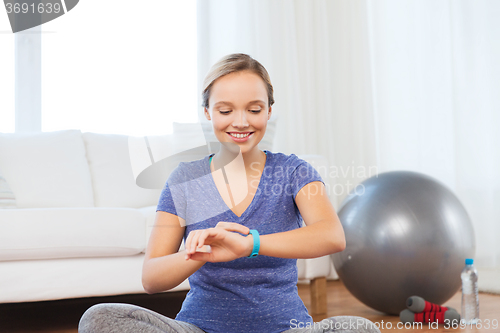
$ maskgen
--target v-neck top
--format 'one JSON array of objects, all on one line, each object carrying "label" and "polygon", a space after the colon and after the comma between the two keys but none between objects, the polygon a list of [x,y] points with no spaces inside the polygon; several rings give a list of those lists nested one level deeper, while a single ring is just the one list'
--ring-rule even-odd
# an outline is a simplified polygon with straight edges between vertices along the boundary
[{"label": "v-neck top", "polygon": [[[212,155],[208,155],[210,156],[209,161],[209,166],[211,163],[211,161],[214,154],[210,154]],[[266,153],[268,152],[264,151],[266,155],[268,154]]]},{"label": "v-neck top", "polygon": [[[209,169],[210,167],[211,161],[213,156],[214,156],[215,153],[209,155]],[[233,214],[237,217],[241,217],[243,214],[239,216],[237,216],[233,211]],[[264,167],[265,170],[265,165],[267,165],[267,158],[266,156],[266,161]],[[250,204],[247,208],[248,209],[250,207],[251,203]],[[266,155],[268,154],[266,153],[268,152],[264,151]],[[253,199],[252,197],[252,201],[253,203]],[[260,181],[259,184],[260,186]]]},{"label": "v-neck top", "polygon": [[[282,258],[259,255],[253,258],[240,258],[227,262],[206,263],[189,277],[190,289],[175,319],[192,323],[208,333],[217,332],[231,333],[235,332],[264,332],[279,333],[291,328],[293,323],[313,324],[313,320],[299,296],[297,289],[298,272],[296,259]],[[311,182],[318,181],[324,182],[318,172],[306,161],[301,159],[294,154],[289,155],[265,151],[267,155],[266,161],[256,193],[251,203],[240,217],[230,210],[219,193],[211,173],[209,155],[202,159],[190,162],[181,162],[169,177],[160,195],[156,211],[165,211],[183,218],[185,222],[184,242],[190,231],[215,227],[219,221],[234,222],[244,225],[251,229],[257,229],[260,235],[282,232],[299,228],[303,221],[295,201],[295,197],[302,187]]]}]

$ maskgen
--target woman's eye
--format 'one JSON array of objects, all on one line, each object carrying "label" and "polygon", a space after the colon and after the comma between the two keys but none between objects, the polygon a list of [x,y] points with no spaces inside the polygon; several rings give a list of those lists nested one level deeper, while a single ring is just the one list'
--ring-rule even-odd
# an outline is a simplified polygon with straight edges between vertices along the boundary
[{"label": "woman's eye", "polygon": [[[220,110],[218,111],[222,114],[227,114],[231,112],[231,110],[225,111]],[[262,111],[260,110],[248,110],[251,111],[253,113],[258,113]]]}]

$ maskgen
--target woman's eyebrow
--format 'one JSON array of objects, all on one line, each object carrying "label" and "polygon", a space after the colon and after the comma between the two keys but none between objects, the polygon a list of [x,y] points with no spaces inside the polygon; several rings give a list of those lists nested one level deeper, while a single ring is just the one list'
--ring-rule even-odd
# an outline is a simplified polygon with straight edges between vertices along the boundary
[{"label": "woman's eyebrow", "polygon": [[[234,105],[230,102],[222,101],[220,101],[216,103],[215,102],[214,106],[220,104],[228,105],[232,106]],[[261,100],[252,100],[254,101],[250,101],[247,105],[258,103],[266,104],[265,103],[265,102]]]},{"label": "woman's eyebrow", "polygon": [[250,102],[247,104],[251,104],[260,103],[265,104],[265,102],[261,100],[254,100]]}]

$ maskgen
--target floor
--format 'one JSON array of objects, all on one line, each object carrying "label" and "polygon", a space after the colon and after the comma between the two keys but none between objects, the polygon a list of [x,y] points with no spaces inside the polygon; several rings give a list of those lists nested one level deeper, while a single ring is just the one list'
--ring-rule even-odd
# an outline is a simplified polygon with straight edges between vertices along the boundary
[{"label": "floor", "polygon": [[[328,306],[327,315],[322,315],[312,316],[315,322],[331,316],[349,315],[360,316],[368,319],[375,323],[380,327],[381,332],[400,332],[411,333],[415,332],[424,333],[457,332],[470,332],[479,333],[500,332],[500,295],[496,294],[479,293],[480,313],[480,318],[482,323],[482,327],[452,328],[448,328],[441,324],[436,327],[429,327],[428,322],[419,327],[397,329],[397,326],[400,321],[398,316],[390,316],[370,308],[354,298],[339,280],[327,282]],[[460,312],[461,304],[461,291],[459,291],[448,301],[443,305],[452,307],[456,309]],[[309,303],[309,292],[308,285],[299,285],[299,294],[307,307]],[[485,328],[487,323],[489,323],[489,328]],[[495,327],[492,325],[496,323]]]},{"label": "floor", "polygon": [[[179,292],[174,295],[157,294],[153,295],[125,295],[117,296],[30,303],[14,304],[0,304],[0,332],[24,333],[31,332],[77,333],[78,320],[85,310],[93,304],[105,302],[121,302],[139,305],[169,316],[175,316],[185,295],[185,292]],[[460,329],[447,329],[442,324],[437,327],[429,327],[427,323],[419,328],[406,328],[398,329],[399,318],[395,316],[389,316],[367,307],[352,296],[340,281],[327,281],[328,310],[326,314],[313,316],[315,323],[330,316],[349,315],[365,317],[378,324],[382,332],[431,332],[435,333],[442,332],[500,332],[500,295],[480,293],[480,317],[484,327]],[[308,308],[310,302],[309,285],[298,284],[299,294]],[[455,296],[444,304],[460,310],[461,295],[459,291]],[[490,327],[486,328],[487,319],[490,323]],[[492,325],[496,319],[496,330]]]}]

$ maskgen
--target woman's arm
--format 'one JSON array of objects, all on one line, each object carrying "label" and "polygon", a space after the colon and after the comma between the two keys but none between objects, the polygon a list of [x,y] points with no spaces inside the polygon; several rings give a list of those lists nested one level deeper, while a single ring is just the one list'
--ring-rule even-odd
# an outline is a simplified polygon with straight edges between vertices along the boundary
[{"label": "woman's arm", "polygon": [[327,195],[324,184],[320,181],[315,181],[307,184],[298,192],[295,198],[295,202],[306,225],[305,227],[278,233],[259,236],[261,242],[259,254],[264,255],[285,258],[314,258],[342,251],[346,248],[346,244],[344,230],[336,213]]},{"label": "woman's arm", "polygon": [[[293,230],[260,236],[260,247],[259,254],[269,256],[285,258],[314,258],[345,250],[346,244],[344,230],[336,213],[327,196],[324,184],[317,180],[304,186],[296,195],[295,202],[307,226]],[[186,239],[186,246],[188,257],[193,260],[216,261],[225,261],[229,259],[219,255],[220,251],[211,254],[195,252],[195,247],[215,242],[220,246],[212,249],[217,250],[221,247],[228,247],[237,255],[234,259],[250,255],[253,247],[253,236],[231,235],[231,239],[226,239],[228,234],[211,229],[199,230],[197,236]],[[238,244],[245,249],[237,252],[234,250]],[[247,235],[248,232],[241,232]]]},{"label": "woman's arm", "polygon": [[[145,290],[148,294],[156,293],[171,289],[175,287],[181,283],[200,268],[208,260],[189,260],[186,250],[178,251],[185,231],[185,220],[173,214],[161,211],[157,211],[155,223],[149,240],[143,264],[142,277],[142,283]],[[246,227],[236,223],[229,223],[219,222],[215,228],[209,228],[217,231],[218,235],[216,243],[222,239],[222,246],[217,249],[217,244],[213,244],[222,260],[217,261],[226,261],[233,260],[241,256],[246,249],[244,243],[239,240],[244,237],[236,233],[248,234],[250,230]],[[191,239],[195,238],[208,229],[190,231],[185,244],[189,244]],[[205,250],[201,246],[196,250],[196,254],[203,254]]]},{"label": "woman's arm", "polygon": [[154,226],[147,247],[143,264],[142,273],[142,283],[145,290],[148,294],[160,292],[174,288],[181,283],[200,268],[206,262],[202,261],[185,261],[186,250],[178,251],[181,244],[185,228],[185,223],[184,219],[170,213],[161,211],[157,211]]}]

